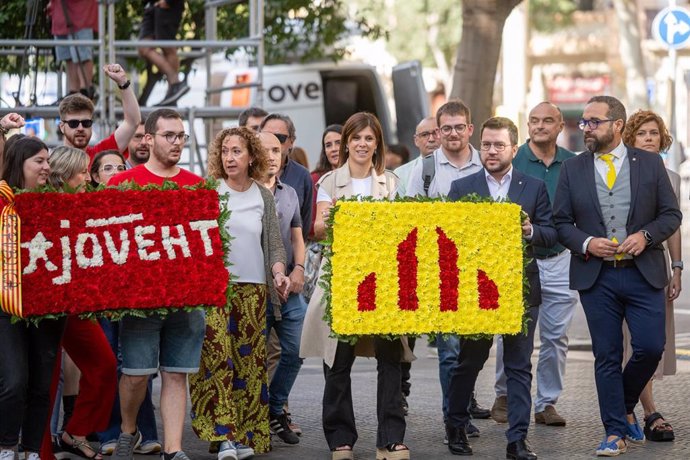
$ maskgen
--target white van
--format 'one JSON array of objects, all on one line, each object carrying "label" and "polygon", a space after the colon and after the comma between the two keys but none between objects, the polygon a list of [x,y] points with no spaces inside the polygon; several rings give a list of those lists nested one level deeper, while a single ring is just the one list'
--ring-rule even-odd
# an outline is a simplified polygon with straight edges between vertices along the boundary
[{"label": "white van", "polygon": [[[376,115],[382,125],[386,143],[396,143],[400,139],[413,150],[412,136],[417,123],[428,114],[428,100],[421,77],[421,69],[418,62],[400,64],[393,71],[394,98],[396,107],[397,123],[393,126],[384,87],[374,67],[364,64],[348,62],[326,63],[265,66],[263,76],[263,109],[270,113],[279,113],[287,115],[293,120],[296,128],[296,144],[306,150],[312,168],[316,165],[321,149],[321,137],[326,126],[336,123],[343,124],[353,114],[360,111],[367,111]],[[257,77],[256,68],[214,68],[212,78],[215,84],[222,82],[220,86],[226,87],[255,82]],[[240,109],[258,105],[257,87],[228,90],[220,94],[219,106]],[[186,106],[184,98],[178,105]]]}]

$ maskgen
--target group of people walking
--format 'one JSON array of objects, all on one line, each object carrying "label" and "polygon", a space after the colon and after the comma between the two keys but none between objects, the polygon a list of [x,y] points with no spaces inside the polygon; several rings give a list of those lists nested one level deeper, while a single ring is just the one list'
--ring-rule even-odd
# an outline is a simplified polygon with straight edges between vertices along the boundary
[{"label": "group of people walking", "polygon": [[[651,111],[638,111],[628,119],[622,103],[611,96],[596,96],[587,103],[580,123],[587,150],[577,155],[555,144],[565,122],[558,107],[546,101],[532,108],[528,118],[529,141],[518,146],[518,127],[506,117],[493,117],[481,123],[478,150],[468,142],[475,129],[468,106],[452,99],[418,124],[414,139],[421,156],[393,172],[385,170],[386,146],[381,125],[373,114],[362,112],[324,130],[319,164],[312,174],[289,157],[297,136],[291,118],[253,108],[241,115],[239,127],[221,130],[209,146],[208,176],[218,181],[218,194],[231,211],[225,230],[233,237],[225,262],[234,280],[234,293],[227,308],[126,317],[118,322],[102,320],[101,325],[72,316],[26,324],[0,312],[0,343],[11,352],[0,360],[0,414],[0,460],[13,460],[19,443],[29,460],[52,459],[54,446],[84,458],[128,460],[136,453],[161,453],[165,460],[185,460],[182,435],[186,415],[190,413],[194,432],[221,460],[246,459],[271,449],[271,434],[288,444],[298,444],[301,430],[289,407],[289,396],[305,357],[323,359],[324,385],[322,407],[323,432],[333,460],[353,459],[358,437],[353,407],[351,371],[356,355],[377,358],[376,421],[376,459],[407,460],[411,454],[405,441],[409,364],[414,359],[412,338],[361,337],[356,345],[334,339],[325,318],[324,290],[319,281],[325,261],[321,244],[332,207],[339,199],[355,197],[391,200],[398,196],[429,196],[454,201],[470,193],[519,204],[524,212],[522,232],[531,262],[527,268],[527,333],[498,338],[496,398],[490,414],[498,423],[508,422],[506,458],[525,460],[538,458],[527,439],[532,410],[531,359],[537,324],[540,340],[534,422],[557,427],[567,423],[555,407],[563,389],[568,329],[579,294],[592,336],[596,381],[605,436],[595,449],[598,456],[613,456],[625,452],[628,442],[673,440],[673,428],[655,408],[651,380],[674,372],[672,302],[680,293],[682,269],[677,175],[665,169],[660,154],[671,142],[662,119]],[[80,93],[66,97],[59,106],[65,145],[51,150],[39,139],[17,135],[2,140],[2,179],[14,189],[33,189],[47,184],[66,192],[84,191],[88,184],[196,184],[204,179],[178,166],[188,136],[178,112],[159,108],[142,121],[123,70],[115,64],[103,69],[122,89],[126,119],[111,136],[90,147],[93,106]],[[494,341],[440,335],[437,341],[446,442],[452,455],[473,455],[469,438],[480,434],[471,419],[484,412],[476,405],[474,386]],[[69,365],[61,365],[61,348],[81,372],[78,392],[64,410],[69,417],[55,446],[49,428],[63,368],[66,395]],[[152,379],[161,379],[161,409],[164,443],[159,443],[151,398]],[[0,131],[20,127],[24,121],[14,113],[0,119]],[[641,399],[644,409],[644,429],[635,417],[634,408]],[[187,411],[187,383],[191,397],[191,411]],[[97,432],[100,448],[89,442]]]}]

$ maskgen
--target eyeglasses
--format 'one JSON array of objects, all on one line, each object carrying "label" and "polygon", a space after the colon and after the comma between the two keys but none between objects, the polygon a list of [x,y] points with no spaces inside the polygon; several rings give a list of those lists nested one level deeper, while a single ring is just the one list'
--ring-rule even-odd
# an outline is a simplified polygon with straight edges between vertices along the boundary
[{"label": "eyeglasses", "polygon": [[189,140],[189,135],[185,133],[154,133],[154,134],[165,138],[170,144],[174,144],[177,139],[183,143]]},{"label": "eyeglasses", "polygon": [[121,172],[121,171],[125,171],[126,168],[124,164],[106,164],[101,166],[100,170],[107,173],[111,173],[116,171]]},{"label": "eyeglasses", "polygon": [[[416,133],[414,136],[418,138],[425,139],[426,139],[430,136],[431,136],[435,135],[435,131],[422,131],[424,132]],[[450,130],[448,130],[448,135],[450,132]],[[451,128],[450,126],[446,126],[446,127]],[[463,125],[458,125],[461,126],[465,126]],[[464,127],[463,130],[464,132]]]},{"label": "eyeglasses", "polygon": [[89,128],[93,125],[93,121],[92,119],[88,119],[80,120],[73,119],[71,120],[61,120],[62,122],[66,124],[72,129],[77,129],[80,124],[85,128]]},{"label": "eyeglasses", "polygon": [[454,130],[459,134],[460,134],[464,133],[468,125],[464,124],[458,124],[456,125],[445,125],[440,127],[440,130],[442,134],[446,135],[450,135],[453,130]]},{"label": "eyeglasses", "polygon": [[595,119],[580,119],[578,123],[578,126],[580,130],[584,130],[586,128],[584,127],[588,127],[592,130],[596,130],[600,123],[616,121],[614,120],[616,119],[601,119],[603,120]]},{"label": "eyeglasses", "polygon": [[507,146],[512,146],[512,144],[508,144],[501,142],[482,142],[480,145],[481,150],[485,151],[489,151],[491,149],[492,145],[497,152],[503,152]]}]

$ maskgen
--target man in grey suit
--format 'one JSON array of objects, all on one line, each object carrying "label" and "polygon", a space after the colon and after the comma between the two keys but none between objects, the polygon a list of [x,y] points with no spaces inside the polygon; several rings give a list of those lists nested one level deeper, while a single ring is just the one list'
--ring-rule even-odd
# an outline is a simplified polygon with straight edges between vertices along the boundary
[{"label": "man in grey suit", "polygon": [[[546,186],[543,181],[524,174],[513,168],[512,161],[517,151],[518,135],[517,127],[510,119],[494,116],[482,124],[480,157],[483,169],[476,173],[453,182],[448,196],[449,200],[456,200],[463,196],[473,193],[499,201],[507,198],[512,202],[519,204],[527,216],[522,225],[523,238],[528,242],[528,256],[533,257],[532,244],[548,248],[557,242],[557,234],[551,220],[551,208]],[[531,359],[535,326],[541,299],[539,273],[537,265],[533,259],[526,270],[530,288],[526,297],[528,322],[527,334],[507,335],[503,337],[504,345],[503,361],[507,378],[509,428],[506,432],[508,443],[506,454],[507,459],[532,460],[538,459],[527,442],[527,433],[530,421],[531,401]],[[456,368],[451,377],[449,388],[448,419],[446,426],[450,452],[456,455],[473,455],[465,432],[470,420],[468,407],[477,376],[489,356],[493,338],[483,338],[478,340],[462,339]]]},{"label": "man in grey suit", "polygon": [[[596,451],[597,455],[606,456],[618,455],[627,449],[627,441],[644,443],[644,435],[633,413],[642,389],[653,375],[665,346],[664,317],[664,288],[668,282],[665,258],[662,243],[680,226],[681,214],[660,156],[624,145],[621,138],[627,115],[621,101],[609,96],[597,96],[590,99],[584,110],[580,124],[588,151],[563,162],[554,204],[554,219],[561,243],[571,250],[570,287],[578,291],[588,322],[595,359],[595,375],[601,417],[607,434]],[[623,349],[622,320],[627,322],[632,338],[633,356],[621,371]]]}]

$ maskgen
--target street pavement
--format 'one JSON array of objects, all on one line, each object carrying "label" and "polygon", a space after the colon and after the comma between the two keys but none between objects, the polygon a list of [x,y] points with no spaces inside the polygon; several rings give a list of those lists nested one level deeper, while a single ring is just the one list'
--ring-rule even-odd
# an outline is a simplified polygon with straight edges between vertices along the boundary
[{"label": "street pavement", "polygon": [[[574,351],[569,352],[564,392],[556,407],[567,420],[567,426],[562,428],[531,424],[528,438],[540,459],[586,459],[594,457],[594,450],[603,437],[593,376],[593,359],[590,351]],[[418,340],[417,359],[412,366],[412,390],[408,401],[410,407],[405,441],[410,448],[412,459],[448,459],[455,458],[442,443],[444,433],[440,405],[440,388],[438,380],[438,362],[431,348],[425,348],[423,340]],[[273,452],[256,458],[276,459],[327,460],[330,456],[321,427],[321,402],[324,382],[321,363],[315,359],[307,359],[302,368],[290,399],[290,409],[303,431],[299,445],[290,446],[273,437]],[[690,417],[687,396],[690,385],[690,361],[681,358],[677,375],[666,378],[655,385],[657,407],[673,425],[678,439],[671,443],[657,443],[647,442],[644,446],[632,447],[624,457],[631,459],[690,459]],[[376,363],[373,359],[358,358],[352,372],[352,382],[359,439],[355,447],[356,459],[375,459],[376,420],[375,413]],[[482,436],[471,441],[477,459],[505,459],[505,424],[500,425],[491,420],[475,420]],[[479,377],[477,385],[477,398],[480,404],[489,408],[493,402],[494,360],[492,355]],[[214,460],[216,456],[207,452],[207,443],[199,441],[193,433],[187,420],[184,438],[185,449],[192,460]],[[145,460],[147,456],[137,456],[138,460]],[[637,418],[642,419],[641,408]]]}]

